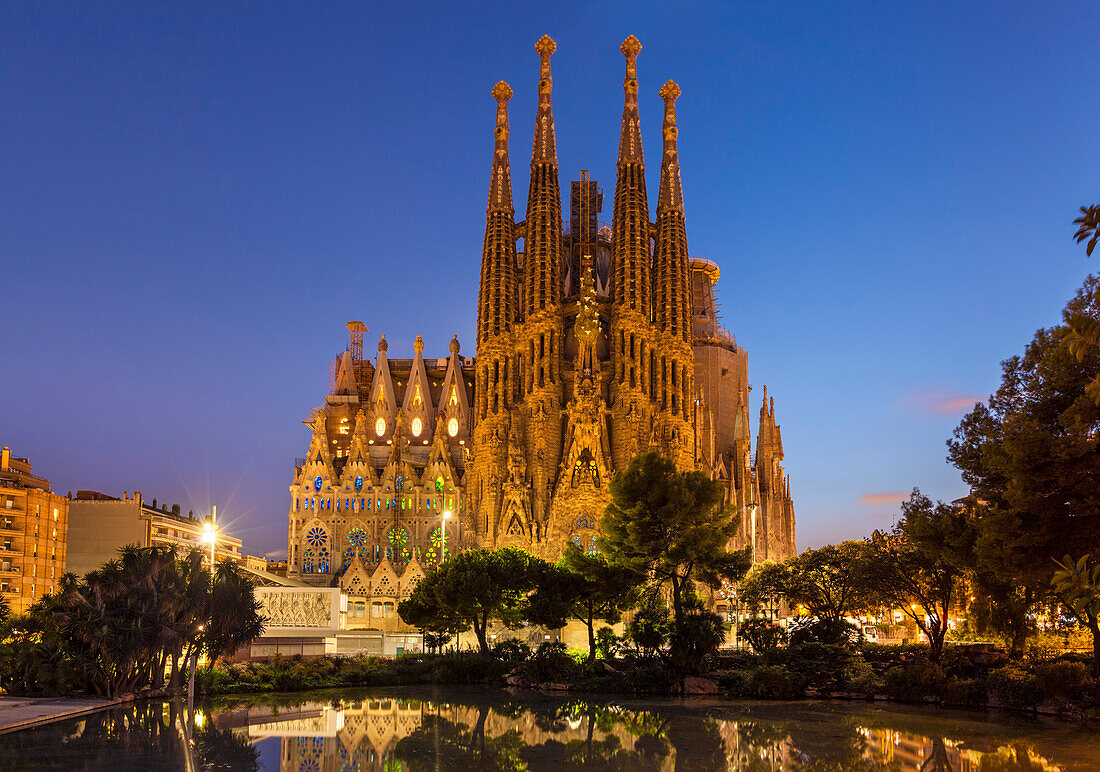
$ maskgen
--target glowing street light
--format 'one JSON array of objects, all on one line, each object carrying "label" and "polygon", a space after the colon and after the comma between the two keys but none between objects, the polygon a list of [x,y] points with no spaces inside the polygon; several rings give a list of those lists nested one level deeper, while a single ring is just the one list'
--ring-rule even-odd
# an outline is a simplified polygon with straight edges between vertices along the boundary
[{"label": "glowing street light", "polygon": [[210,543],[210,561],[211,571],[213,572],[215,568],[215,551],[217,536],[216,515],[216,506],[213,506],[211,518],[204,524],[204,532],[203,541]]}]

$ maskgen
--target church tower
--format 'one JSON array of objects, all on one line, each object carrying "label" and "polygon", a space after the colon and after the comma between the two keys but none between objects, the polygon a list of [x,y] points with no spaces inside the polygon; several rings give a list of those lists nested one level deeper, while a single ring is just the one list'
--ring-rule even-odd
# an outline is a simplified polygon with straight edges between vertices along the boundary
[{"label": "church tower", "polygon": [[637,58],[642,46],[632,34],[622,43],[620,50],[626,58],[623,112],[617,166],[612,229],[612,262],[610,335],[611,367],[610,400],[614,426],[611,447],[614,466],[620,468],[649,447],[651,428],[650,362],[653,358],[651,256],[651,233],[638,102]]},{"label": "church tower", "polygon": [[678,150],[675,103],[681,92],[678,85],[670,80],[659,91],[664,102],[663,149],[657,210],[653,300],[657,333],[657,349],[653,368],[658,416],[654,431],[658,447],[682,469],[694,468],[693,439],[695,413],[694,364],[689,321],[690,300],[688,278],[688,252]]}]

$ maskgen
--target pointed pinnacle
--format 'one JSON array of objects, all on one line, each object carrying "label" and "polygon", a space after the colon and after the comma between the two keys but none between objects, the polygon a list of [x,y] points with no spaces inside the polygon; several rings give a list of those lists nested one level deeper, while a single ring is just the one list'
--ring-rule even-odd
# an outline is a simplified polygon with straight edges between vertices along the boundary
[{"label": "pointed pinnacle", "polygon": [[535,46],[536,52],[540,54],[540,56],[547,60],[552,54],[556,52],[556,44],[554,40],[547,35],[544,34],[537,42]]},{"label": "pointed pinnacle", "polygon": [[659,95],[665,102],[667,107],[671,106],[681,94],[681,90],[676,82],[669,80],[663,85],[659,91]]},{"label": "pointed pinnacle", "polygon": [[491,94],[498,103],[507,104],[513,95],[513,91],[509,85],[505,81],[501,80],[491,89]]},{"label": "pointed pinnacle", "polygon": [[620,51],[630,60],[636,58],[637,54],[642,50],[642,46],[638,39],[633,35],[629,35],[623,42],[620,47]]}]

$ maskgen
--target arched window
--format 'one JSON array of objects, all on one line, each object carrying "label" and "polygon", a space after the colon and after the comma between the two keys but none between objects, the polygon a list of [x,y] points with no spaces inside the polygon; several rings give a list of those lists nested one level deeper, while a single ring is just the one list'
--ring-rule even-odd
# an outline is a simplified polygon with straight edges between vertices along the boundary
[{"label": "arched window", "polygon": [[308,574],[314,573],[315,569],[315,560],[313,551],[307,548],[303,553],[302,566],[302,572]]}]

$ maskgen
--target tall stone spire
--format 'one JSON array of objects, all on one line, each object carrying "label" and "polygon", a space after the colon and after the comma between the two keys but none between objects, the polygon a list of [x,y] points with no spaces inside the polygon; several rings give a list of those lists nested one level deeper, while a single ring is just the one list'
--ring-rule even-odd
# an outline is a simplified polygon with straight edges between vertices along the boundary
[{"label": "tall stone spire", "polygon": [[654,284],[654,298],[655,318],[659,329],[672,337],[690,341],[690,297],[688,281],[688,253],[677,143],[678,130],[676,124],[675,102],[681,93],[678,84],[669,80],[658,92],[665,103],[663,127],[663,153],[660,172],[660,182],[657,212],[657,241],[655,253],[656,274]]},{"label": "tall stone spire", "polygon": [[[611,397],[613,415],[619,426],[641,426],[648,422],[648,396],[651,392],[649,360],[652,344],[650,312],[652,295],[651,276],[650,225],[639,114],[636,60],[642,46],[632,34],[619,47],[626,60],[623,109],[614,200],[612,235],[610,340],[609,344],[612,362]],[[637,432],[619,431],[612,439],[612,454],[615,467],[621,468],[642,449]]]},{"label": "tall stone spire", "polygon": [[650,293],[650,251],[649,216],[637,94],[636,59],[642,47],[633,34],[623,42],[620,49],[626,58],[626,72],[623,86],[625,94],[617,169],[614,203],[612,238],[613,260],[612,297],[614,302],[635,310],[648,322]]},{"label": "tall stone spire", "polygon": [[556,43],[545,34],[534,46],[541,59],[540,81],[538,85],[539,99],[532,155],[526,220],[523,294],[525,317],[530,318],[539,312],[557,305],[561,292],[562,220],[555,133],[551,99],[552,85],[550,58],[556,49]]},{"label": "tall stone spire", "polygon": [[494,157],[493,155],[481,268],[478,317],[477,344],[480,349],[493,338],[509,331],[515,318],[517,301],[516,296],[514,215],[508,150],[509,128],[507,105],[513,93],[507,82],[501,81],[490,91],[497,102]]}]

